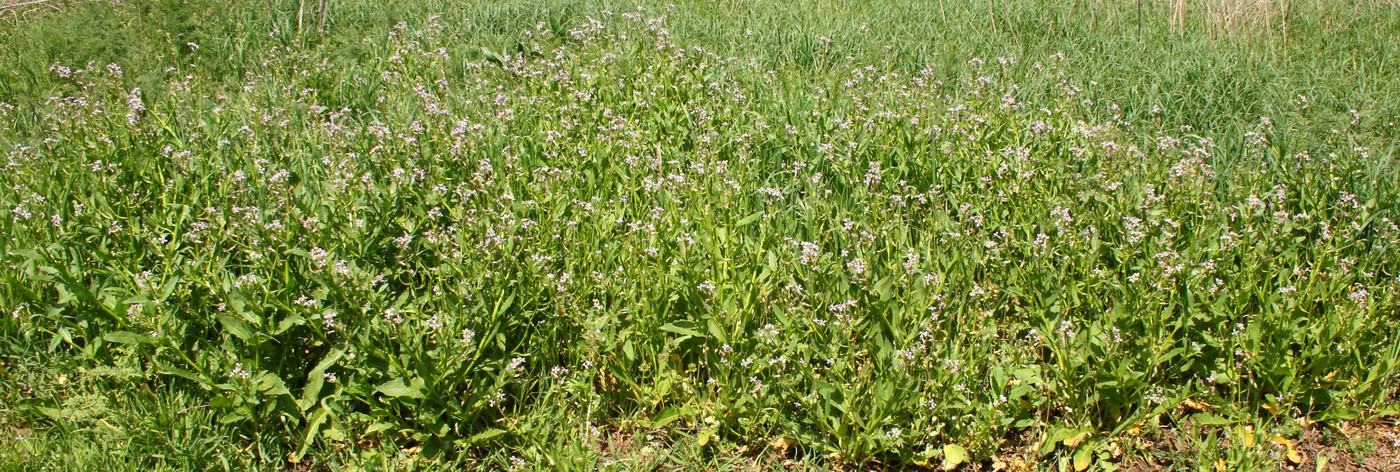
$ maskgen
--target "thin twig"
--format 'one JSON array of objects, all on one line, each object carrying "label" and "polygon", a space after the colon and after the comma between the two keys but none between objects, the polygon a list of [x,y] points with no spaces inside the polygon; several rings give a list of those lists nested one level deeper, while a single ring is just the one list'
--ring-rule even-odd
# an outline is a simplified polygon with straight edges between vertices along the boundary
[{"label": "thin twig", "polygon": [[176,415],[182,414],[193,409],[206,408],[210,406],[207,404],[202,405],[197,405],[184,408],[176,412]]}]

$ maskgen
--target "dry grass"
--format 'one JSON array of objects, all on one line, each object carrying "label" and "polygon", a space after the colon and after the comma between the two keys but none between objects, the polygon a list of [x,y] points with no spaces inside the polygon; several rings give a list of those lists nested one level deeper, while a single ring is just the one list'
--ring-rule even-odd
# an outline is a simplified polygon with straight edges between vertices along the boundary
[{"label": "dry grass", "polygon": [[78,4],[96,1],[105,1],[113,3],[121,3],[121,0],[0,0],[0,17],[11,21],[16,25],[48,13],[61,12],[66,8]]},{"label": "dry grass", "polygon": [[1190,29],[1199,28],[1213,38],[1282,34],[1286,36],[1289,13],[1296,2],[1288,0],[1168,0],[1172,27],[1179,34],[1183,34]]},{"label": "dry grass", "polygon": [[1171,25],[1175,33],[1200,32],[1215,38],[1258,37],[1287,37],[1290,20],[1301,11],[1317,12],[1327,10],[1340,11],[1349,10],[1353,19],[1364,13],[1364,9],[1369,7],[1392,8],[1400,7],[1400,0],[1352,0],[1348,1],[1328,0],[1159,0],[1167,7]]}]

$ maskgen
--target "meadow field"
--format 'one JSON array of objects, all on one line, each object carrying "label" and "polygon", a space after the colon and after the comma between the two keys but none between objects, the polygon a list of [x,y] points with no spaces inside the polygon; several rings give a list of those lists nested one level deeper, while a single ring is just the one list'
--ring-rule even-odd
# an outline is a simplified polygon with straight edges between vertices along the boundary
[{"label": "meadow field", "polygon": [[4,1],[0,14],[0,470],[982,470],[1398,470],[1400,462],[1400,3],[1380,0],[849,0],[469,0],[236,0]]}]

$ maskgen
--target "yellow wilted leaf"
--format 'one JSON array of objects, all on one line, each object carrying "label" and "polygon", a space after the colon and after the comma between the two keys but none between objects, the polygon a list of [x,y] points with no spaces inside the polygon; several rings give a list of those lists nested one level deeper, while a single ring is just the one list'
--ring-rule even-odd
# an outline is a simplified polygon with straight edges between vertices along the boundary
[{"label": "yellow wilted leaf", "polygon": [[1208,404],[1191,399],[1188,398],[1183,401],[1182,404],[1191,409],[1197,411],[1205,411],[1212,407]]},{"label": "yellow wilted leaf", "polygon": [[1303,460],[1303,455],[1294,448],[1294,442],[1282,436],[1275,436],[1270,440],[1274,443],[1285,447],[1287,450],[1286,456],[1289,462],[1295,464],[1300,464]]},{"label": "yellow wilted leaf", "polygon": [[962,463],[967,461],[969,457],[965,448],[960,445],[951,443],[945,445],[943,449],[944,455],[942,469],[946,471],[950,471],[956,468]]},{"label": "yellow wilted leaf", "polygon": [[1092,451],[1090,447],[1085,447],[1079,449],[1073,457],[1073,466],[1076,472],[1082,472],[1088,469],[1092,462]]},{"label": "yellow wilted leaf", "polygon": [[1218,459],[1214,464],[1215,470],[1219,472],[1227,472],[1227,463],[1222,459]]},{"label": "yellow wilted leaf", "polygon": [[1337,376],[1339,371],[1335,370],[1328,374],[1322,379],[1325,381],[1333,381]]},{"label": "yellow wilted leaf", "polygon": [[1063,440],[1063,444],[1067,447],[1075,447],[1081,443],[1085,439],[1090,435],[1090,431],[1083,431]]},{"label": "yellow wilted leaf", "polygon": [[776,439],[771,443],[771,447],[779,452],[784,453],[791,448],[797,446],[797,442],[791,438],[781,437]]},{"label": "yellow wilted leaf", "polygon": [[1277,414],[1278,412],[1278,408],[1272,404],[1268,403],[1264,403],[1262,406],[1263,408],[1273,414]]},{"label": "yellow wilted leaf", "polygon": [[1253,446],[1255,443],[1255,437],[1252,426],[1245,426],[1239,430],[1240,439],[1244,447],[1248,448]]}]

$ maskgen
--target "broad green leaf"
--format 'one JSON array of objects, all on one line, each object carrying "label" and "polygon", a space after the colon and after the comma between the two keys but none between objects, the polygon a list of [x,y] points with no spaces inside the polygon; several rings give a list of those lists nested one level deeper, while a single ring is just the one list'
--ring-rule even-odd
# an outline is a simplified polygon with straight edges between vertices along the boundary
[{"label": "broad green leaf", "polygon": [[1235,423],[1232,420],[1218,415],[1207,413],[1198,413],[1191,416],[1193,422],[1200,425],[1221,426],[1229,425]]},{"label": "broad green leaf", "polygon": [[272,396],[290,395],[290,391],[288,390],[284,381],[278,376],[270,372],[264,372],[255,379],[255,383],[261,393]]},{"label": "broad green leaf", "polygon": [[1330,421],[1337,420],[1348,421],[1357,419],[1362,415],[1359,409],[1347,407],[1335,407],[1328,410],[1318,417],[1316,421]]},{"label": "broad green leaf", "polygon": [[301,325],[305,323],[305,318],[300,315],[293,314],[288,316],[278,323],[276,330],[271,334],[275,335],[279,335],[285,332],[292,327]]},{"label": "broad green leaf", "polygon": [[227,332],[240,339],[246,341],[252,340],[254,334],[252,329],[245,323],[241,320],[237,319],[225,314],[221,314],[216,317],[224,327]]},{"label": "broad green leaf", "polygon": [[663,410],[655,417],[651,423],[651,427],[657,429],[662,428],[681,417],[680,410],[674,407],[670,407]]},{"label": "broad green leaf", "polygon": [[325,379],[325,372],[340,359],[344,355],[344,350],[339,348],[335,348],[326,353],[322,359],[309,373],[298,406],[304,411],[312,407],[317,401]]},{"label": "broad green leaf", "polygon": [[423,398],[422,387],[422,380],[416,379],[409,383],[406,383],[404,378],[400,377],[383,383],[376,388],[376,391],[390,397],[405,397],[419,399]]},{"label": "broad green leaf", "polygon": [[661,327],[662,330],[678,334],[701,338],[705,338],[704,334],[697,330],[698,326],[695,322],[687,320],[680,320],[666,324]]},{"label": "broad green leaf", "polygon": [[104,334],[103,339],[110,342],[121,344],[150,344],[155,342],[155,339],[148,336],[126,331],[116,331]]},{"label": "broad green leaf", "polygon": [[314,442],[317,433],[329,414],[329,410],[325,408],[321,408],[308,419],[302,434],[302,440],[297,449],[291,456],[291,462],[300,462],[305,455],[308,449]]}]

